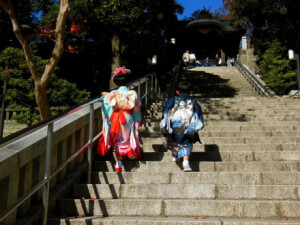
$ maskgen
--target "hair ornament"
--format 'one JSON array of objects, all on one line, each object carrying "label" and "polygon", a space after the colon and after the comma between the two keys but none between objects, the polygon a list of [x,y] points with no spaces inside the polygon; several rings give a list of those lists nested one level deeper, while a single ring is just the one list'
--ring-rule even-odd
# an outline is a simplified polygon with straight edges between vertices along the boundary
[{"label": "hair ornament", "polygon": [[120,74],[124,74],[125,75],[131,72],[129,71],[131,70],[124,68],[126,67],[119,67],[117,68],[116,68],[114,72],[114,76],[118,76]]}]

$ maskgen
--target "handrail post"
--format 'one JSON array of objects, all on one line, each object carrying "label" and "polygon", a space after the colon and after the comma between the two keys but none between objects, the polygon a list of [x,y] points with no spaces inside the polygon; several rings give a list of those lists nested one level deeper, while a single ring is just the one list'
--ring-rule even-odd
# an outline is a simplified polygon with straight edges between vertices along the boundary
[{"label": "handrail post", "polygon": [[51,158],[52,148],[52,143],[53,127],[53,123],[50,123],[48,126],[47,133],[46,148],[45,161],[44,180],[47,180],[45,184],[44,183],[43,194],[43,211],[44,209],[43,216],[43,225],[46,225],[47,223],[48,206],[49,198],[50,179]]},{"label": "handrail post", "polygon": [[145,102],[146,108],[147,110],[148,98],[148,78],[146,78],[145,86],[146,84],[145,91],[146,95],[145,96]]},{"label": "handrail post", "polygon": [[140,80],[138,83],[138,96],[140,99],[140,91],[141,93],[140,86]]},{"label": "handrail post", "polygon": [[161,97],[161,92],[160,85],[158,85],[158,95],[160,99]]},{"label": "handrail post", "polygon": [[[156,76],[155,83],[155,93],[159,93],[157,91],[157,78]],[[155,99],[155,103],[157,103],[157,96]]]},{"label": "handrail post", "polygon": [[153,103],[153,95],[154,97],[153,92],[153,88],[154,86],[153,81],[154,77],[154,73],[152,73],[151,76],[151,103]]},{"label": "handrail post", "polygon": [[88,174],[87,181],[89,185],[91,183],[91,179],[92,163],[92,153],[93,135],[94,117],[94,104],[93,102],[90,106],[89,121],[89,143],[87,156],[88,162]]}]

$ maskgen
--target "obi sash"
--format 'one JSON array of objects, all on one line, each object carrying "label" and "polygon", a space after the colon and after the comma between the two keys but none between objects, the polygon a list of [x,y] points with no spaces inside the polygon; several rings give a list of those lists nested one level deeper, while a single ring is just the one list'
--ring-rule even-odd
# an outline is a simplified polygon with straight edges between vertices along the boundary
[{"label": "obi sash", "polygon": [[120,130],[121,125],[127,124],[126,123],[126,114],[133,114],[133,111],[131,110],[124,110],[120,109],[118,110],[114,110],[111,115],[109,121],[111,122],[110,127],[110,134],[109,132],[110,138],[110,144],[111,146],[115,144],[116,140]]}]

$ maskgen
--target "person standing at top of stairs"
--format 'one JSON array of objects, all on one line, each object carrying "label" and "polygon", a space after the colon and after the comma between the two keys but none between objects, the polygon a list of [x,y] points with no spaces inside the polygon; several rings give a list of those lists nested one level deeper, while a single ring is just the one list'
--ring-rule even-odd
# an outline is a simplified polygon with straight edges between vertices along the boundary
[{"label": "person standing at top of stairs", "polygon": [[115,172],[122,172],[122,158],[127,157],[130,159],[139,159],[141,154],[138,129],[141,122],[141,102],[135,91],[128,88],[130,70],[120,67],[115,70],[113,80],[118,87],[118,89],[114,90],[109,93],[105,92],[101,93],[104,97],[102,109],[103,126],[102,135],[99,141],[97,149],[98,154],[103,155],[107,154],[111,148],[115,153],[116,161]]},{"label": "person standing at top of stairs", "polygon": [[163,118],[160,124],[161,131],[165,138],[165,144],[167,149],[172,151],[173,161],[178,161],[183,157],[183,168],[185,172],[191,171],[189,163],[189,157],[192,151],[193,144],[200,140],[198,132],[204,127],[204,124],[201,106],[197,103],[195,99],[189,96],[192,92],[192,84],[186,81],[180,81],[176,93],[179,96],[175,96],[167,100],[163,105]]}]

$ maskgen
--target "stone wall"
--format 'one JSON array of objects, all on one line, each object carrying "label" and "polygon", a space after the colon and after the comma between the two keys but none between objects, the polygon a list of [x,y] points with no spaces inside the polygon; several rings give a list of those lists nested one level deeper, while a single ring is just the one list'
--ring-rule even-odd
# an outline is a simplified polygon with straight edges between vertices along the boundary
[{"label": "stone wall", "polygon": [[256,62],[258,58],[256,57],[258,56],[254,55],[254,49],[252,48],[248,49],[240,49],[239,54],[239,61],[242,65],[243,64],[247,65],[250,69],[252,71],[256,74],[260,72],[259,69],[259,68]]},{"label": "stone wall", "polygon": [[[47,133],[47,127],[45,126],[0,148],[0,185],[1,189],[0,196],[0,213],[4,212],[12,204],[29,191],[43,179],[45,162],[46,139]],[[52,149],[51,172],[55,171],[59,166],[78,150],[87,143],[88,139],[89,111],[89,107],[85,107],[59,120],[54,123],[53,137],[52,141],[53,145]],[[16,224],[17,219],[27,214],[34,204],[42,202],[42,187],[38,192],[31,196],[29,200],[25,201],[17,210],[13,212],[0,224],[11,225]],[[66,181],[63,180],[84,162],[86,157],[85,151],[76,157],[77,158],[61,171],[51,180],[50,187],[52,191]],[[94,135],[100,132],[102,126],[102,122],[100,109],[101,103],[95,103],[94,126]]]}]

